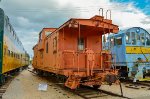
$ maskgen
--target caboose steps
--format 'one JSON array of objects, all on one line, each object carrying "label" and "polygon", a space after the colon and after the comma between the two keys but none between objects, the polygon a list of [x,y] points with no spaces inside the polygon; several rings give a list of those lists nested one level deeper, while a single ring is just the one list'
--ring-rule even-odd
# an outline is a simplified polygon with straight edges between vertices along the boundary
[{"label": "caboose steps", "polygon": [[81,77],[75,76],[69,76],[66,82],[65,81],[65,86],[71,89],[76,89],[80,84]]}]

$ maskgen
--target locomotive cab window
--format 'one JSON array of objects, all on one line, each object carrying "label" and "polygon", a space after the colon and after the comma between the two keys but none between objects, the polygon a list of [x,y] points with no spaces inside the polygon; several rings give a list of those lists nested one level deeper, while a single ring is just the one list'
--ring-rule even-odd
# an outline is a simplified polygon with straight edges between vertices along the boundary
[{"label": "locomotive cab window", "polygon": [[136,33],[135,32],[131,32],[131,36],[132,40],[131,43],[132,45],[136,45]]},{"label": "locomotive cab window", "polygon": [[146,37],[145,41],[146,39],[146,45],[150,46],[150,36],[147,32]]},{"label": "locomotive cab window", "polygon": [[83,49],[84,51],[84,38],[78,38],[78,50],[82,51]]},{"label": "locomotive cab window", "polygon": [[141,44],[144,45],[145,45],[145,37],[144,33],[141,33],[140,36],[141,40]]},{"label": "locomotive cab window", "polygon": [[117,37],[115,40],[115,45],[122,45],[122,37]]},{"label": "locomotive cab window", "polygon": [[130,37],[130,32],[127,32],[126,35],[126,44],[131,44],[130,40],[131,36]]},{"label": "locomotive cab window", "polygon": [[110,39],[110,47],[114,46],[114,38],[112,36]]}]

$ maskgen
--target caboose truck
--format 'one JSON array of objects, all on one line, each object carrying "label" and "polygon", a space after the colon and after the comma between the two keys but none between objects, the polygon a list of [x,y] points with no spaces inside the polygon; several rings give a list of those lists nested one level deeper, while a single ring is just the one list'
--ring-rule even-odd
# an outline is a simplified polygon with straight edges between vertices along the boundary
[{"label": "caboose truck", "polygon": [[135,81],[136,80],[143,81],[148,80],[146,81],[150,80],[150,35],[145,29],[138,27],[133,27],[122,31],[121,32],[120,30],[118,34],[113,34],[108,36],[107,47],[105,45],[104,49],[110,49],[111,53],[116,55],[112,58],[116,60],[116,68],[120,69],[120,73],[119,73],[121,77],[127,78],[131,79]]},{"label": "caboose truck", "polygon": [[111,56],[110,52],[106,50],[102,50],[102,35],[108,33],[112,32],[113,33],[117,33],[118,31],[118,26],[113,24],[112,25],[112,20],[106,19],[105,20],[103,16],[95,15],[95,16],[89,19],[81,19],[73,18],[69,20],[58,28],[43,28],[39,35],[39,39],[38,44],[36,44],[33,48],[34,51],[33,64],[34,69],[38,72],[48,72],[62,75],[66,77],[67,77],[67,79],[64,85],[72,89],[76,89],[80,84],[83,85],[94,86],[92,87],[98,88],[103,83],[101,82],[106,82],[110,84],[114,83],[118,81],[116,77],[118,71],[114,69],[111,69]]}]

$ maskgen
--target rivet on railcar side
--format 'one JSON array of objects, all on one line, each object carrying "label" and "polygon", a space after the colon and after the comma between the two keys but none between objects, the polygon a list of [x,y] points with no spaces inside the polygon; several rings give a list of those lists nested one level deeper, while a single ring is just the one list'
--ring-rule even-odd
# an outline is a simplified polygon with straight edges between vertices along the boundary
[{"label": "rivet on railcar side", "polygon": [[120,76],[129,79],[142,81],[146,81],[150,80],[150,34],[144,29],[140,27],[133,27],[122,31],[118,31],[120,32],[117,34],[112,34],[107,37],[107,41],[105,45],[103,44],[104,49],[109,49],[115,56],[114,58],[113,56],[113,61],[116,61],[116,66],[119,70],[120,68]]},{"label": "rivet on railcar side", "polygon": [[39,34],[39,40],[37,44],[33,47],[34,53],[33,62],[33,66],[37,73],[47,72],[65,76],[67,79],[64,85],[72,89],[76,89],[79,85],[86,85],[96,87],[98,88],[102,83],[106,82],[110,84],[118,82],[117,75],[118,71],[114,68],[110,68],[112,67],[111,60],[112,55],[111,54],[108,50],[102,50],[102,36],[103,34],[112,33],[117,33],[119,29],[118,30],[118,26],[112,23],[112,20],[108,19],[104,19],[104,17],[102,16],[97,15],[93,17],[88,19],[86,19],[72,18],[66,22],[58,28],[43,28],[41,32]]},{"label": "rivet on railcar side", "polygon": [[21,42],[17,36],[11,24],[10,24],[8,16],[6,16],[3,10],[3,9],[0,8],[0,84],[3,84],[5,82],[5,78],[12,73],[13,73],[18,70],[20,70],[18,69],[29,64],[29,56],[26,51],[25,51],[23,46]]}]

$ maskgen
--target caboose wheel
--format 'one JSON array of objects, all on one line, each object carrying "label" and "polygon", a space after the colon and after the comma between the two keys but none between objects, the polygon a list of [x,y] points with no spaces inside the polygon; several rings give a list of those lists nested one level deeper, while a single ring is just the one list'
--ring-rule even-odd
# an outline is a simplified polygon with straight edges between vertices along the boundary
[{"label": "caboose wheel", "polygon": [[93,85],[93,88],[96,89],[100,88],[101,85]]}]

